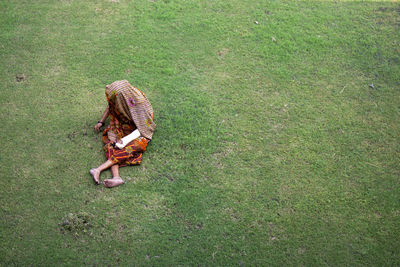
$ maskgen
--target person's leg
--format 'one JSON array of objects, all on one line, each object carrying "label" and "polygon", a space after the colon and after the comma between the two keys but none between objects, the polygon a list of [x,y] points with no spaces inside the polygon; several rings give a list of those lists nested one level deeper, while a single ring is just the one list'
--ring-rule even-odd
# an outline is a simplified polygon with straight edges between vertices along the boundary
[{"label": "person's leg", "polygon": [[109,160],[107,160],[107,161],[99,166],[99,167],[91,169],[90,172],[90,173],[93,177],[94,182],[97,184],[101,183],[100,182],[99,179],[101,171],[105,170],[113,166],[115,166],[115,163],[113,161]]},{"label": "person's leg", "polygon": [[120,176],[119,173],[119,166],[120,165],[116,164],[111,167],[111,172],[113,177],[112,179],[108,179],[104,180],[104,186],[109,188],[118,186],[124,183],[124,182]]},{"label": "person's leg", "polygon": [[97,168],[100,172],[109,168],[115,165],[115,164],[117,164],[112,161],[111,160],[107,160],[106,162],[101,165]]},{"label": "person's leg", "polygon": [[[107,187],[114,187],[123,184],[124,182],[119,176],[119,165],[133,165],[140,164],[142,159],[142,152],[144,152],[150,140],[143,137],[141,137],[131,142],[123,149],[115,149],[110,143],[105,146],[105,154],[108,159],[113,159],[114,161],[118,161],[118,164],[115,164],[111,161],[112,164],[109,167],[106,163],[110,161],[110,160],[105,163],[106,165],[106,168],[113,166],[111,169],[113,175],[113,179],[108,179],[104,180],[104,185]],[[99,179],[94,177],[96,176],[92,174],[96,183],[98,183]],[[98,178],[101,171],[101,169],[98,173]],[[96,168],[99,169],[100,167]]]},{"label": "person's leg", "polygon": [[112,166],[111,169],[112,176],[113,178],[116,177],[120,177],[119,172],[119,166],[120,165],[116,164]]}]

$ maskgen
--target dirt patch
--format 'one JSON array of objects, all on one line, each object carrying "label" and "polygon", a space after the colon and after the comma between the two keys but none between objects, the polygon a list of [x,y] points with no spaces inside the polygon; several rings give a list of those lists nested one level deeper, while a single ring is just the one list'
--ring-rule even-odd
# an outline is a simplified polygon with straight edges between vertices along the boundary
[{"label": "dirt patch", "polygon": [[224,57],[229,51],[229,49],[225,48],[221,49],[223,50],[218,51],[218,55],[221,57]]},{"label": "dirt patch", "polygon": [[59,229],[61,233],[70,233],[75,236],[78,236],[82,234],[88,233],[90,228],[92,227],[91,221],[94,217],[92,215],[85,212],[80,212],[76,214],[70,213],[66,216],[63,218],[61,223],[59,223]]},{"label": "dirt patch", "polygon": [[22,82],[26,80],[26,76],[23,74],[17,74],[15,77],[15,81],[18,82]]}]

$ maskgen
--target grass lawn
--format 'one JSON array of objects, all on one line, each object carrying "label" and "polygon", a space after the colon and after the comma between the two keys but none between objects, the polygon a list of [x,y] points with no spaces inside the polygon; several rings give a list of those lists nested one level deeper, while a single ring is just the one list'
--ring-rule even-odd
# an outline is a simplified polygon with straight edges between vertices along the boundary
[{"label": "grass lawn", "polygon": [[[178,266],[267,266],[399,266],[400,259],[400,2],[394,1],[163,0],[57,0],[1,0],[0,5],[0,84],[1,88],[0,105],[0,264],[5,266],[104,265]],[[88,171],[104,161],[101,136],[92,130],[106,106],[105,85],[124,78],[146,93],[154,108],[157,129],[140,165],[120,169],[126,184],[118,188],[110,189],[94,185]],[[100,176],[102,180],[111,177],[108,170]]]}]

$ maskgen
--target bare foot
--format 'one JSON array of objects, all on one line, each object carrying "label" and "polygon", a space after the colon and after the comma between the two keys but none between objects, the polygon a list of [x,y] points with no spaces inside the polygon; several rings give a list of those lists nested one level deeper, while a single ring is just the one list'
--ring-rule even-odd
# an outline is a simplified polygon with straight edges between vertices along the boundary
[{"label": "bare foot", "polygon": [[95,168],[94,168],[90,170],[90,173],[93,177],[94,182],[98,185],[100,183],[99,181],[100,171],[99,171]]},{"label": "bare foot", "polygon": [[108,188],[110,188],[118,186],[124,183],[124,181],[120,178],[122,177],[115,177],[111,179],[108,179],[104,180],[104,186]]}]

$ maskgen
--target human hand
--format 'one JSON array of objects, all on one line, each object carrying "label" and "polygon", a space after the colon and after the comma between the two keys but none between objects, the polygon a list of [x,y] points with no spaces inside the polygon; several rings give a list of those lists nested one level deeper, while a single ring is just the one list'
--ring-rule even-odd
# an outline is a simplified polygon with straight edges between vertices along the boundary
[{"label": "human hand", "polygon": [[125,146],[122,140],[123,139],[118,139],[116,143],[115,142],[115,146],[119,148],[119,149],[123,149]]},{"label": "human hand", "polygon": [[94,130],[97,132],[99,132],[101,127],[103,126],[103,123],[98,122],[94,127]]}]

